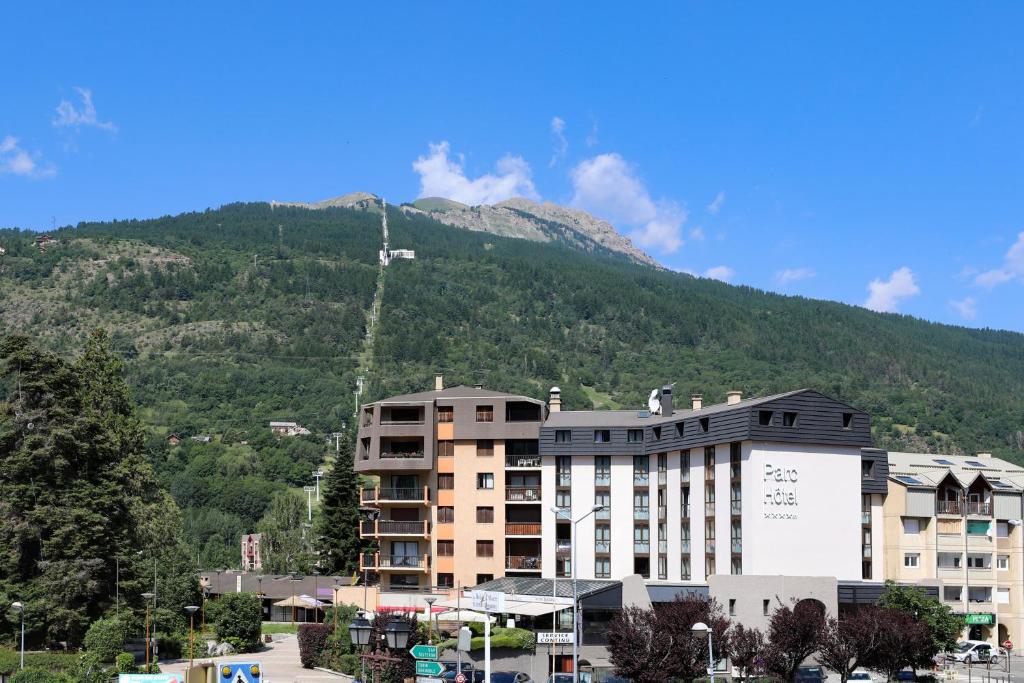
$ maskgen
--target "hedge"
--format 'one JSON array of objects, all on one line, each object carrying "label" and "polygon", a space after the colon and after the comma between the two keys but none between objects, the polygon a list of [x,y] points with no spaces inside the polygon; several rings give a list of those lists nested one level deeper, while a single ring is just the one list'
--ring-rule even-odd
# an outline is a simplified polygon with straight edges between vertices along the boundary
[{"label": "hedge", "polygon": [[95,656],[102,662],[109,663],[114,662],[117,655],[123,651],[127,633],[127,625],[117,617],[96,620],[90,626],[84,638],[84,646],[86,651]]},{"label": "hedge", "polygon": [[263,613],[259,598],[253,593],[228,593],[211,602],[207,611],[208,621],[212,620],[219,640],[230,642],[241,652],[250,652],[259,648]]},{"label": "hedge", "polygon": [[329,639],[333,632],[333,624],[301,624],[298,629],[298,640],[300,660],[303,667],[309,669],[319,665]]},{"label": "hedge", "polygon": [[[25,653],[26,667],[36,668],[54,672],[70,671],[77,667],[79,660],[78,655],[62,653]],[[0,649],[0,674],[11,674],[18,670],[20,665],[20,655],[18,650]]]}]

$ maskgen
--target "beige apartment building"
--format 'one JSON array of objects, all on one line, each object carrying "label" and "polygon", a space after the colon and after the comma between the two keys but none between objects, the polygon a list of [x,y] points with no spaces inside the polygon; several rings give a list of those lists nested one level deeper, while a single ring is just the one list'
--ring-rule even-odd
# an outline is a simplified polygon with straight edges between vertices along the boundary
[{"label": "beige apartment building", "polygon": [[539,430],[546,413],[544,403],[531,398],[468,386],[445,387],[439,374],[433,391],[397,396],[362,406],[360,410],[355,471],[379,477],[379,485],[362,489],[362,504],[374,518],[361,522],[361,537],[376,541],[378,550],[362,555],[361,569],[380,573],[382,588],[390,590],[469,587],[503,576],[541,576],[541,461],[538,451]]},{"label": "beige apartment building", "polygon": [[888,452],[889,480],[884,506],[885,579],[920,584],[939,582],[940,598],[965,620],[965,637],[1001,643],[1009,638],[1015,645],[1024,642],[1024,530],[1021,523],[1024,468],[983,453],[972,457]]}]

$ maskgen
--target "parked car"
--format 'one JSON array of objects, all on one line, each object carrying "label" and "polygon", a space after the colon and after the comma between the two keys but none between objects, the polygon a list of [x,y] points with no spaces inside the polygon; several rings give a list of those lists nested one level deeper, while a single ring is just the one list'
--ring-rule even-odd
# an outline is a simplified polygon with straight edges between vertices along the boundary
[{"label": "parked car", "polygon": [[873,683],[875,679],[872,676],[866,669],[855,669],[850,675],[847,680],[852,682],[863,683]]},{"label": "parked car", "polygon": [[534,683],[533,679],[526,672],[504,671],[492,672],[489,683]]},{"label": "parked car", "polygon": [[914,683],[917,679],[916,674],[913,670],[905,669],[897,672],[895,680],[900,681],[907,683]]},{"label": "parked car", "polygon": [[802,666],[797,669],[795,677],[796,683],[823,683],[828,677],[823,667],[819,666]]},{"label": "parked car", "polygon": [[969,662],[978,663],[991,661],[994,663],[998,661],[998,655],[991,644],[984,641],[968,640],[959,643],[954,651],[950,652],[948,656],[955,661],[960,662]]}]

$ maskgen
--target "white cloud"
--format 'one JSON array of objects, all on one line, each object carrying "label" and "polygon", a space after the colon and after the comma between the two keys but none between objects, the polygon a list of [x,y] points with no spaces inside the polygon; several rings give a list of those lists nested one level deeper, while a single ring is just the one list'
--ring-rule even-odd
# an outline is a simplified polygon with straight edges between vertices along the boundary
[{"label": "white cloud", "polygon": [[644,248],[654,248],[671,253],[683,246],[682,228],[687,216],[686,211],[678,204],[669,200],[654,201],[642,180],[635,174],[634,169],[617,153],[606,153],[584,160],[573,169],[571,176],[574,189],[573,205],[591,211],[631,229],[630,237]]},{"label": "white cloud", "polygon": [[971,297],[967,297],[962,300],[951,300],[949,303],[964,319],[969,320],[975,319],[977,312],[975,299]]},{"label": "white cloud", "polygon": [[556,144],[554,153],[548,165],[553,167],[565,159],[568,149],[568,142],[564,134],[565,126],[565,121],[556,115],[552,119],[550,125],[551,132],[555,139]]},{"label": "white cloud", "polygon": [[35,179],[53,177],[56,173],[56,168],[51,164],[40,165],[39,160],[41,156],[38,152],[30,153],[19,146],[18,139],[7,134],[0,142],[0,175],[8,174]]},{"label": "white cloud", "polygon": [[888,280],[875,279],[868,284],[869,296],[863,306],[875,311],[884,312],[896,312],[900,300],[920,294],[920,290],[915,281],[913,272],[905,266],[893,271]]},{"label": "white cloud", "polygon": [[708,268],[703,274],[704,277],[718,280],[729,283],[736,273],[732,268],[724,265]]},{"label": "white cloud", "polygon": [[103,122],[98,119],[96,109],[93,103],[91,90],[75,86],[75,90],[79,95],[81,102],[81,109],[76,108],[74,104],[66,100],[62,100],[56,108],[57,115],[52,122],[55,127],[69,127],[77,129],[83,126],[97,128],[117,133],[117,127],[114,123],[109,121]]},{"label": "white cloud", "polygon": [[1020,232],[1017,240],[1006,253],[1002,267],[983,272],[977,275],[974,280],[975,284],[990,288],[1015,280],[1019,280],[1024,284],[1024,232]]},{"label": "white cloud", "polygon": [[720,191],[707,207],[707,211],[713,215],[717,215],[720,211],[725,201],[726,195],[724,191]]},{"label": "white cloud", "polygon": [[706,235],[702,227],[696,226],[690,230],[689,235],[691,240],[698,241],[703,241],[706,239]]},{"label": "white cloud", "polygon": [[463,168],[461,154],[457,161],[449,158],[450,145],[446,140],[438,144],[430,144],[430,155],[418,157],[412,164],[413,168],[420,176],[421,187],[419,197],[442,197],[471,205],[492,204],[514,197],[525,197],[536,200],[540,199],[533,183],[530,165],[520,156],[506,155],[496,163],[496,174],[485,174],[474,179],[467,177]]},{"label": "white cloud", "polygon": [[805,267],[785,269],[776,272],[775,279],[780,285],[786,285],[798,281],[815,277],[816,273],[813,269]]}]

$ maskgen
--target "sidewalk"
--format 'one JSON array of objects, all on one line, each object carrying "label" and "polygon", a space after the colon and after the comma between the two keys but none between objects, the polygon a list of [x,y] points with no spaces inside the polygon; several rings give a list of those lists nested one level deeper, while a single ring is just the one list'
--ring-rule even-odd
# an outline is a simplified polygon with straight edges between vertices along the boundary
[{"label": "sidewalk", "polygon": [[[262,683],[347,683],[350,679],[346,676],[340,676],[317,670],[304,669],[300,663],[297,636],[290,634],[276,637],[273,643],[265,645],[263,650],[254,653],[238,654],[221,657],[196,657],[195,663],[212,661],[217,663],[226,662],[259,662],[264,673]],[[182,660],[160,661],[162,672],[183,674],[188,665],[188,659]]]}]

